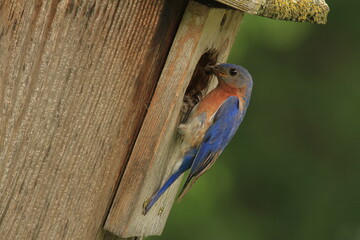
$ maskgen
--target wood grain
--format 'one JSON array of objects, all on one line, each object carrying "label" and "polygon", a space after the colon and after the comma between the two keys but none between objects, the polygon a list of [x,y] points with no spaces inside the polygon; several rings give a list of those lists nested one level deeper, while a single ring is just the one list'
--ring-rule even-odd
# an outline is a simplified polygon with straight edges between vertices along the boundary
[{"label": "wood grain", "polygon": [[177,147],[177,127],[180,120],[180,111],[185,91],[201,56],[210,49],[215,49],[219,53],[218,60],[225,61],[228,55],[242,19],[243,13],[232,9],[212,8],[190,0],[185,12],[168,57],[155,92],[126,169],[105,225],[106,229],[122,237],[154,235],[161,234],[175,197],[180,181],[178,180],[160,199],[145,217],[142,213],[142,206],[145,199],[149,197],[157,190],[164,178],[168,177],[169,171],[176,160],[173,155]]},{"label": "wood grain", "polygon": [[325,24],[327,20],[327,16],[329,12],[329,8],[325,0],[298,0],[294,1],[284,0],[216,0],[216,1],[239,10],[252,14],[279,20],[287,20],[299,22],[308,22],[320,24]]},{"label": "wood grain", "polygon": [[41,1],[9,1],[0,2],[0,235],[10,239],[95,239],[95,235],[102,237],[102,226],[123,168],[130,153],[152,96],[176,31],[186,5],[185,1],[168,2],[164,0],[152,1],[145,0],[103,1],[94,0],[84,1],[61,0]]},{"label": "wood grain", "polygon": [[140,237],[123,238],[122,238],[111,233],[107,231],[99,231],[95,239],[96,240],[141,240],[144,238]]}]

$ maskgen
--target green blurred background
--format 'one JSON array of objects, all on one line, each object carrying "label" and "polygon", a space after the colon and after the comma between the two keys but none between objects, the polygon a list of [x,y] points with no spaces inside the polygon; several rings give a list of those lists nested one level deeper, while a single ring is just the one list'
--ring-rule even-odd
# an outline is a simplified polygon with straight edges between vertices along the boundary
[{"label": "green blurred background", "polygon": [[360,240],[360,234],[360,21],[358,15],[360,0],[327,0],[331,10],[326,25],[319,25],[278,21],[250,15],[245,16],[241,29],[228,62],[243,65],[252,73],[254,84],[252,99],[246,117],[237,134],[211,170],[201,177],[182,201],[174,206],[162,236],[149,238],[170,240],[197,239],[216,240],[223,239],[262,240]]}]

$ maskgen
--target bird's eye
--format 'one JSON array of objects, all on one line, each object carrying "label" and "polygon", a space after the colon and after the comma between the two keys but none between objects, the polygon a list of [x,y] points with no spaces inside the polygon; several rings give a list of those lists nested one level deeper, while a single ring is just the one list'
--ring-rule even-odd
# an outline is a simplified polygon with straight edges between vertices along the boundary
[{"label": "bird's eye", "polygon": [[237,70],[233,68],[231,68],[230,71],[229,71],[232,76],[235,76],[237,74]]}]

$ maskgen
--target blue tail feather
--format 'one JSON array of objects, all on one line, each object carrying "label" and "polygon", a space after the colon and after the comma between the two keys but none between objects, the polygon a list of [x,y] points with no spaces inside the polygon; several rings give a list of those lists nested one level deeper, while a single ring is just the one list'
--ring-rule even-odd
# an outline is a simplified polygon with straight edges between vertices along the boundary
[{"label": "blue tail feather", "polygon": [[144,203],[144,205],[143,214],[146,215],[147,213],[162,195],[178,178],[180,176],[187,170],[191,167],[196,151],[197,150],[193,149],[186,154],[182,163],[178,170],[172,174],[159,190],[149,199]]}]

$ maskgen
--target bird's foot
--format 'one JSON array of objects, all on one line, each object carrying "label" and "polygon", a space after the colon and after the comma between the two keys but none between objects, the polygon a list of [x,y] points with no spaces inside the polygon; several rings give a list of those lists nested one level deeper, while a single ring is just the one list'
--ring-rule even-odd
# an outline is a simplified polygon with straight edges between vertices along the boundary
[{"label": "bird's foot", "polygon": [[203,93],[201,92],[200,92],[196,94],[191,96],[187,95],[185,95],[183,101],[183,105],[181,109],[181,111],[184,116],[182,122],[183,123],[186,121],[189,116],[191,111],[195,106],[203,97]]},{"label": "bird's foot", "polygon": [[183,104],[181,110],[181,111],[183,114],[187,114],[195,105],[191,97],[187,95],[185,95],[183,100]]}]

